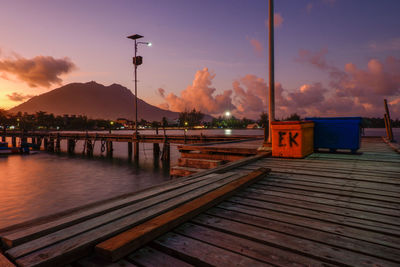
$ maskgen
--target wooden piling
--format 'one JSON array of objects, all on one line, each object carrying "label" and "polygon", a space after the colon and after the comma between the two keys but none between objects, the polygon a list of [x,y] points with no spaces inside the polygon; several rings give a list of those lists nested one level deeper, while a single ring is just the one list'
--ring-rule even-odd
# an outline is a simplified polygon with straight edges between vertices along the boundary
[{"label": "wooden piling", "polygon": [[128,142],[128,158],[131,159],[132,157],[133,150],[131,149],[133,149],[132,144],[132,142]]},{"label": "wooden piling", "polygon": [[12,136],[11,141],[12,139],[12,147],[16,147],[17,145],[16,136]]},{"label": "wooden piling", "polygon": [[139,159],[139,142],[134,142],[134,155],[135,161],[138,161]]},{"label": "wooden piling", "polygon": [[170,161],[170,144],[167,142],[166,141],[163,145],[162,157],[161,158],[163,161],[168,162]]},{"label": "wooden piling", "polygon": [[48,148],[48,138],[46,137],[45,136],[43,140],[44,144],[44,150],[46,150],[47,152]]},{"label": "wooden piling", "polygon": [[42,144],[42,138],[41,137],[37,137],[36,144],[38,145],[39,151]]},{"label": "wooden piling", "polygon": [[68,154],[72,154],[71,155],[75,153],[75,144],[76,144],[74,139],[68,139],[67,144],[67,148]]},{"label": "wooden piling", "polygon": [[107,141],[106,144],[106,149],[107,157],[111,158],[113,155],[113,145],[112,141]]},{"label": "wooden piling", "polygon": [[86,139],[86,154],[87,156],[91,157],[93,156],[94,144],[93,145],[92,140],[88,139],[87,141]]},{"label": "wooden piling", "polygon": [[388,106],[387,101],[388,100],[384,99],[384,105],[386,113],[387,127],[388,137],[389,141],[393,141],[393,133],[392,128],[390,115]]},{"label": "wooden piling", "polygon": [[59,136],[57,136],[56,141],[55,151],[56,153],[60,153],[61,151],[61,141]]},{"label": "wooden piling", "polygon": [[47,147],[47,151],[52,152],[54,152],[54,137],[50,136]]},{"label": "wooden piling", "polygon": [[153,157],[155,160],[159,160],[158,159],[160,155],[160,147],[158,143],[153,143]]},{"label": "wooden piling", "polygon": [[5,132],[3,136],[2,134],[2,142],[5,142],[6,140],[6,135]]}]

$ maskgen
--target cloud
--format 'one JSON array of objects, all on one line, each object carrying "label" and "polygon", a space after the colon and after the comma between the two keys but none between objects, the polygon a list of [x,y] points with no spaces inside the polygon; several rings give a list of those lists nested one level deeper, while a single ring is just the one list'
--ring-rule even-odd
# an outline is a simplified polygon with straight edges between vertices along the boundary
[{"label": "cloud", "polygon": [[400,51],[400,37],[391,39],[383,41],[376,42],[378,41],[373,41],[368,44],[369,49],[373,51],[379,52],[394,51]]},{"label": "cloud", "polygon": [[0,72],[4,75],[5,73],[14,75],[17,79],[26,83],[31,87],[39,87],[37,86],[49,87],[53,84],[59,84],[63,81],[61,80],[60,75],[69,73],[76,68],[75,64],[68,58],[56,59],[50,56],[37,56],[31,59],[27,59],[16,55],[14,59],[8,59],[0,60]]},{"label": "cloud", "polygon": [[284,20],[280,13],[275,13],[274,16],[274,27],[280,27],[283,23]]},{"label": "cloud", "polygon": [[328,63],[325,58],[327,52],[323,50],[315,53],[301,49],[300,54],[299,62],[308,63],[319,69],[328,73],[330,77],[329,84],[333,92],[325,102],[326,109],[339,114],[345,110],[349,113],[354,112],[355,115],[378,116],[382,113],[382,101],[386,98],[390,100],[396,99],[400,94],[400,59],[390,56],[384,60],[374,59],[369,60],[365,68],[360,68],[355,64],[350,62],[345,65],[343,70],[336,67]]},{"label": "cloud", "polygon": [[[299,51],[299,56],[296,60],[303,64],[309,64],[327,73],[330,79],[327,85],[317,82],[304,84],[298,88],[288,90],[279,83],[275,84],[276,117],[279,119],[284,118],[293,113],[297,113],[303,117],[310,116],[381,116],[383,112],[383,99],[388,99],[393,118],[400,118],[400,59],[393,57],[389,57],[384,60],[371,59],[365,67],[361,68],[350,61],[340,69],[327,61],[328,50],[322,50],[315,52],[304,50]],[[216,75],[211,73],[205,68],[196,72],[193,83],[180,93],[180,97],[172,93],[166,95],[164,89],[159,88],[159,94],[164,96],[165,102],[160,107],[178,112],[195,108],[205,113],[218,116],[226,110],[230,110],[236,116],[257,119],[262,112],[267,110],[268,100],[267,96],[269,88],[265,80],[252,74],[248,74],[233,81],[231,90],[225,90],[220,94],[216,94],[216,88],[212,88],[212,81]]]},{"label": "cloud", "polygon": [[35,96],[36,95],[25,95],[15,92],[11,93],[13,94],[7,94],[6,96],[12,101],[19,102],[27,100]]},{"label": "cloud", "polygon": [[[274,28],[278,28],[279,27],[283,24],[284,20],[284,19],[280,13],[274,13]],[[268,27],[269,25],[269,21],[267,18],[265,21],[265,26]]]},{"label": "cloud", "polygon": [[170,93],[164,97],[165,103],[161,104],[160,107],[174,111],[183,112],[181,111],[190,110],[194,108],[199,111],[209,114],[218,114],[228,110],[236,109],[232,103],[232,90],[226,90],[219,94],[214,95],[216,90],[215,88],[211,87],[215,75],[209,72],[208,68],[205,68],[196,72],[193,82],[186,89],[181,92],[180,96],[175,95],[174,93]]},{"label": "cloud", "polygon": [[308,3],[306,7],[307,12],[310,13],[311,12],[313,7],[313,3]]},{"label": "cloud", "polygon": [[252,46],[254,50],[254,51],[257,55],[261,55],[262,51],[263,51],[263,47],[261,43],[257,40],[253,38],[254,39],[250,39],[250,43]]},{"label": "cloud", "polygon": [[157,91],[159,95],[163,98],[165,98],[165,89],[161,88],[158,88],[158,91]]}]

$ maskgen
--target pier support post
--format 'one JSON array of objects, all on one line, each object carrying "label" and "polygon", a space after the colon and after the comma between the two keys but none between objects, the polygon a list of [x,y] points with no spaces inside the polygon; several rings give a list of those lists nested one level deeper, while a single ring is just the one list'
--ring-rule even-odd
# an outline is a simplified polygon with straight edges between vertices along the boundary
[{"label": "pier support post", "polygon": [[12,138],[12,147],[16,147],[17,145],[16,136],[12,136],[11,140]]},{"label": "pier support post", "polygon": [[6,136],[5,132],[2,136],[2,142],[5,142],[6,140]]},{"label": "pier support post", "polygon": [[158,160],[159,159],[160,151],[160,147],[158,143],[153,143],[153,156],[154,160]]},{"label": "pier support post", "polygon": [[42,138],[41,137],[37,137],[36,144],[38,145],[39,149],[40,150],[42,143]]},{"label": "pier support post", "polygon": [[47,147],[47,151],[52,152],[54,152],[54,137],[50,136]]},{"label": "pier support post", "polygon": [[86,139],[86,152],[87,156],[92,157],[93,155],[94,146],[93,145],[92,140],[88,139],[87,141]]},{"label": "pier support post", "polygon": [[27,143],[27,137],[23,136],[21,138],[21,143]]},{"label": "pier support post", "polygon": [[106,141],[106,151],[107,157],[112,158],[113,154],[113,145],[112,141]]},{"label": "pier support post", "polygon": [[133,150],[131,149],[133,149],[132,144],[132,142],[128,142],[128,158],[131,159],[132,157]]},{"label": "pier support post", "polygon": [[67,144],[67,148],[68,154],[74,154],[75,152],[75,140],[73,139],[68,139]]},{"label": "pier support post", "polygon": [[165,162],[169,162],[170,160],[170,144],[167,142],[166,141],[163,145],[163,150],[161,159]]},{"label": "pier support post", "polygon": [[135,161],[138,161],[139,159],[139,142],[134,142],[134,157]]},{"label": "pier support post", "polygon": [[47,152],[48,148],[48,138],[46,137],[44,137],[43,141],[44,139],[43,143],[44,141],[44,150],[46,150]]},{"label": "pier support post", "polygon": [[61,141],[59,135],[56,140],[55,152],[58,153],[62,152],[61,151]]}]

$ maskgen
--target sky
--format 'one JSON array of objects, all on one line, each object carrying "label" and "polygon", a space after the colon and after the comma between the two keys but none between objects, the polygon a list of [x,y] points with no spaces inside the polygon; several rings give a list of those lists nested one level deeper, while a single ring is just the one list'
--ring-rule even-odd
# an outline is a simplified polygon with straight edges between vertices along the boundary
[{"label": "sky", "polygon": [[[138,97],[153,105],[176,111],[182,111],[194,108],[217,117],[229,109],[236,117],[258,118],[261,112],[267,110],[268,74],[268,48],[267,44],[268,28],[268,0],[121,0],[107,1],[103,0],[67,1],[56,0],[20,1],[0,0],[0,108],[8,109],[38,95],[72,82],[85,82],[94,81],[106,85],[117,83],[134,90],[132,57],[134,52],[133,41],[125,37],[134,34],[144,35],[143,42],[152,42],[152,46],[139,45],[138,52],[143,58],[143,65],[138,67]],[[388,100],[392,118],[400,118],[400,0],[275,0],[275,44],[276,118],[283,118],[293,113],[304,116],[358,116],[381,117],[384,113],[383,98]]]}]

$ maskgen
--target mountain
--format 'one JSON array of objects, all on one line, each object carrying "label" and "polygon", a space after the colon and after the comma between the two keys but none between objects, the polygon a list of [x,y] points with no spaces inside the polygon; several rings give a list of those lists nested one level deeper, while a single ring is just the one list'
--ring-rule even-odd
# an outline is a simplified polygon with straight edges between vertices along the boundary
[{"label": "mountain", "polygon": [[[57,115],[62,115],[66,114],[73,115],[85,115],[93,119],[109,119],[114,120],[118,118],[125,118],[133,121],[135,117],[135,96],[127,88],[117,84],[113,84],[109,86],[104,86],[93,81],[86,83],[72,83],[53,90],[49,92],[36,96],[21,104],[9,110],[13,113],[21,112],[34,113],[38,111],[43,111]],[[164,116],[169,119],[178,119],[179,113],[161,109],[149,104],[138,98],[138,120],[143,119],[150,121],[160,121]]]}]

